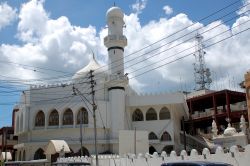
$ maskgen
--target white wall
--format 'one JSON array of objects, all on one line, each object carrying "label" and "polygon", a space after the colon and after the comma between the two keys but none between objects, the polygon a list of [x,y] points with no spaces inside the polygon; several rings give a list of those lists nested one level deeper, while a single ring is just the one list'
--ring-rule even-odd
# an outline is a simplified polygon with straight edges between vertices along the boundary
[{"label": "white wall", "polygon": [[130,153],[135,153],[135,149],[136,151],[136,153],[144,153],[148,152],[149,146],[148,136],[148,132],[147,131],[137,130],[121,130],[119,133],[119,154],[122,155]]},{"label": "white wall", "polygon": [[[137,156],[133,154],[132,154],[125,156],[109,155],[103,156],[99,156],[99,165],[104,166],[143,166],[147,165],[148,166],[159,166],[163,163],[173,162],[184,161],[199,161],[222,162],[230,164],[234,166],[249,166],[250,160],[250,145],[249,145],[245,147],[245,152],[239,152],[238,148],[235,146],[230,148],[230,153],[224,153],[221,147],[217,148],[216,153],[211,155],[208,149],[204,149],[202,155],[198,155],[197,151],[193,149],[188,157],[186,151],[182,151],[180,155],[181,156],[177,156],[175,151],[171,152],[170,156],[167,156],[163,151],[160,156],[156,153],[152,155],[146,154],[140,154]],[[89,161],[95,166],[95,158],[86,158],[84,159]],[[67,161],[67,158],[63,158],[59,160]],[[68,159],[68,160],[73,161],[72,159]]]}]

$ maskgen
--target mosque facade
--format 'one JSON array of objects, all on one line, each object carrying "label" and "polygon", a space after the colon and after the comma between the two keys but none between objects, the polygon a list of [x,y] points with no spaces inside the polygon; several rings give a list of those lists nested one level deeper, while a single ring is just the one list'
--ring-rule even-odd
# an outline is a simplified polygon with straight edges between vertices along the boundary
[{"label": "mosque facade", "polygon": [[119,7],[111,7],[107,12],[108,35],[104,39],[104,44],[107,48],[109,59],[108,71],[101,67],[93,56],[89,64],[75,74],[70,83],[43,86],[41,85],[33,86],[21,94],[20,104],[13,109],[15,114],[14,121],[15,135],[18,136],[18,143],[14,147],[16,150],[16,160],[29,160],[45,158],[44,151],[49,140],[65,140],[68,144],[71,151],[71,155],[80,155],[81,149],[80,133],[82,133],[82,151],[83,155],[90,155],[95,153],[94,135],[94,126],[92,95],[89,94],[91,88],[89,83],[90,71],[93,71],[94,78],[95,82],[94,87],[95,91],[94,100],[97,107],[95,111],[96,119],[96,133],[98,153],[103,154],[109,153],[114,154],[119,154],[119,132],[123,130],[128,130],[145,131],[148,133],[149,147],[148,151],[151,153],[156,151],[160,153],[163,150],[169,153],[173,149],[177,151],[182,148],[180,141],[181,119],[187,116],[188,110],[183,93],[178,93],[142,95],[137,94],[129,84],[129,80],[127,76],[124,72],[124,49],[128,43],[126,38],[123,34],[124,23],[123,18],[124,14]]}]

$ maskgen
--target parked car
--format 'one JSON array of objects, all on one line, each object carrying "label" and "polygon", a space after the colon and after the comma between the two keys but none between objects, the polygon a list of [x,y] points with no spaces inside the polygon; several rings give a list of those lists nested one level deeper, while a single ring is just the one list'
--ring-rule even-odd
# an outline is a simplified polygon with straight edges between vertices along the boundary
[{"label": "parked car", "polygon": [[233,166],[233,165],[225,163],[217,162],[213,162],[197,161],[182,161],[178,162],[174,162],[164,163],[160,166]]}]

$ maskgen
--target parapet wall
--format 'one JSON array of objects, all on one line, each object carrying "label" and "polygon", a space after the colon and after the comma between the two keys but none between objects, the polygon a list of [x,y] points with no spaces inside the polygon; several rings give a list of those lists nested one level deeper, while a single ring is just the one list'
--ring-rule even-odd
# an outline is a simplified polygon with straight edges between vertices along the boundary
[{"label": "parapet wall", "polygon": [[[205,147],[201,155],[198,154],[197,150],[193,149],[190,154],[191,155],[187,155],[187,152],[183,149],[178,157],[176,153],[177,152],[173,151],[171,152],[170,156],[167,156],[166,152],[162,152],[159,156],[156,152],[152,155],[148,154],[138,154],[137,156],[133,154],[131,154],[121,157],[122,156],[112,155],[103,155],[99,156],[99,166],[159,166],[163,163],[181,161],[203,161],[218,162],[222,162],[234,165],[235,166],[249,166],[250,164],[250,145],[247,145],[244,150],[243,152],[240,152],[237,146],[235,146],[231,147],[229,152],[224,154],[224,150],[220,147],[217,148],[215,154],[211,154],[209,150]],[[57,160],[61,161],[59,160],[68,161],[77,161],[77,158],[80,159],[80,157],[76,157],[72,158],[61,158]],[[89,161],[95,166],[95,156],[93,156],[87,159]]]}]

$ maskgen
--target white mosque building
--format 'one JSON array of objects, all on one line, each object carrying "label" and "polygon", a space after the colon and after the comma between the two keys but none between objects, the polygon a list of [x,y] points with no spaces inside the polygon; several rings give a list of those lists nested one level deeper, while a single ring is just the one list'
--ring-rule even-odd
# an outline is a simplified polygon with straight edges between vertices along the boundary
[{"label": "white mosque building", "polygon": [[[183,148],[180,142],[181,118],[187,116],[188,109],[185,101],[185,97],[182,93],[178,93],[142,95],[137,94],[129,84],[128,78],[124,72],[124,48],[127,44],[126,36],[123,35],[123,29],[124,23],[123,18],[124,14],[119,7],[111,7],[107,12],[108,35],[104,39],[104,43],[107,48],[109,57],[109,63],[108,70],[103,69],[93,57],[89,64],[74,75],[70,83],[43,86],[43,85],[32,86],[27,90],[22,93],[20,104],[14,108],[15,133],[18,137],[18,144],[14,147],[16,150],[16,160],[30,160],[44,158],[44,151],[49,140],[65,140],[68,144],[72,154],[79,155],[81,150],[80,137],[80,128],[82,128],[82,147],[84,155],[95,154],[94,133],[94,125],[91,101],[91,95],[83,95],[90,92],[90,84],[87,84],[90,70],[94,70],[93,74],[97,77],[95,87],[96,91],[95,95],[97,132],[97,145],[98,153],[106,153],[119,154],[119,132],[126,130],[147,131],[148,151],[151,153],[155,151],[160,152],[164,150],[169,153],[173,149],[178,150]],[[72,95],[74,87],[77,91],[77,95]],[[90,102],[86,101],[85,96]]]}]

